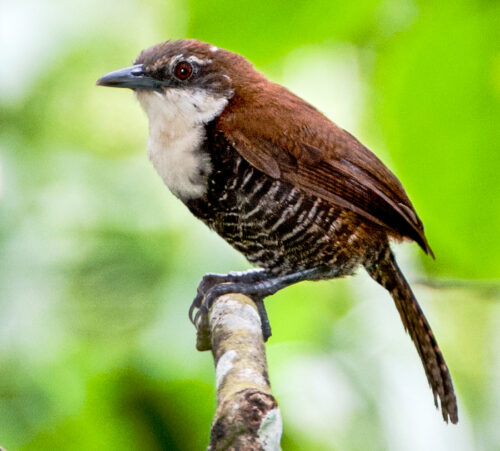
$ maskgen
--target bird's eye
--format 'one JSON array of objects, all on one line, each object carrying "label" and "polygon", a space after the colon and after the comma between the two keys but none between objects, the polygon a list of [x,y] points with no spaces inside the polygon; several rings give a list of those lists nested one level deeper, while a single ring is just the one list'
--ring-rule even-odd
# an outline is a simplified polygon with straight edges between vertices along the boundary
[{"label": "bird's eye", "polygon": [[181,62],[179,62],[175,67],[174,72],[174,76],[178,79],[183,81],[188,79],[191,75],[193,71],[193,68],[191,64],[185,61]]}]

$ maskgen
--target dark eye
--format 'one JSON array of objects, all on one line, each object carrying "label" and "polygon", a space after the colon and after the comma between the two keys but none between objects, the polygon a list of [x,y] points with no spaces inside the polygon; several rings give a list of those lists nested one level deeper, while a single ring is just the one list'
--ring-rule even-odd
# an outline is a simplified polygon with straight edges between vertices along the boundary
[{"label": "dark eye", "polygon": [[193,71],[193,68],[191,64],[185,61],[184,61],[177,64],[174,70],[174,75],[177,79],[182,80],[187,80],[191,75]]}]

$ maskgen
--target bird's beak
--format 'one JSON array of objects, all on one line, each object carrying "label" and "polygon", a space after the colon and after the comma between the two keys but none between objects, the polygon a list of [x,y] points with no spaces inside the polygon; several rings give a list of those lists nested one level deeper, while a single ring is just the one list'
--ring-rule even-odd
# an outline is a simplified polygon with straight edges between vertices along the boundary
[{"label": "bird's beak", "polygon": [[99,86],[114,87],[136,89],[143,89],[158,90],[163,86],[161,81],[155,79],[145,74],[144,73],[142,64],[136,65],[120,69],[109,73],[98,79],[96,83]]}]

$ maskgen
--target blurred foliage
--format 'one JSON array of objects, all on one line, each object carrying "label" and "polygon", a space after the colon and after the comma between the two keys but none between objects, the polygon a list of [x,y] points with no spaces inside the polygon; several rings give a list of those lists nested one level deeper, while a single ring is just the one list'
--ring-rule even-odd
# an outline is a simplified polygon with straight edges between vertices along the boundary
[{"label": "blurred foliage", "polygon": [[140,50],[162,40],[191,36],[242,53],[264,72],[312,101],[339,124],[356,124],[349,129],[372,149],[399,175],[424,222],[437,261],[422,256],[415,245],[399,245],[400,259],[410,278],[433,282],[414,286],[449,362],[458,392],[461,424],[447,428],[433,409],[422,368],[386,293],[363,277],[325,283],[303,283],[277,294],[267,303],[274,334],[267,347],[271,378],[285,418],[283,450],[444,450],[498,449],[500,438],[500,312],[499,307],[500,231],[500,3],[482,0],[429,2],[424,0],[298,1],[116,1],[47,0],[43,2],[4,0],[0,12],[0,252],[0,443],[6,450],[101,449],[198,450],[206,445],[215,404],[211,355],[194,351],[195,334],[186,313],[202,273],[246,269],[249,264],[200,224],[169,194],[144,155],[148,123],[130,93],[94,87],[95,80],[106,72],[130,64]]},{"label": "blurred foliage", "polygon": [[[450,2],[438,5],[431,3],[422,5],[420,20],[404,38],[403,45],[389,47],[377,65],[377,86],[383,86],[383,96],[379,90],[377,104],[381,126],[385,126],[387,143],[390,148],[405,150],[394,153],[394,160],[404,180],[408,174],[407,189],[418,198],[426,200],[417,204],[426,221],[430,240],[437,249],[439,272],[451,276],[470,277],[497,277],[500,273],[500,241],[494,238],[500,227],[499,138],[500,94],[495,66],[500,42],[499,22],[500,6],[498,2]],[[481,265],[476,263],[480,254]]]}]

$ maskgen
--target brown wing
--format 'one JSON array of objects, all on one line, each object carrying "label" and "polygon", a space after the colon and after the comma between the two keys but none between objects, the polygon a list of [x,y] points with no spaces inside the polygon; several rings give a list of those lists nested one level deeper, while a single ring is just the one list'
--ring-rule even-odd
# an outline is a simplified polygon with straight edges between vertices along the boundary
[{"label": "brown wing", "polygon": [[252,92],[233,98],[218,120],[216,127],[226,138],[242,157],[255,167],[273,178],[281,178],[310,194],[315,195],[341,207],[347,208],[374,222],[391,230],[395,235],[414,239],[428,254],[433,255],[425,237],[423,226],[398,179],[374,154],[350,134],[333,123],[311,106],[281,86],[272,84],[270,93],[267,83],[265,93],[257,81],[252,87]]}]

